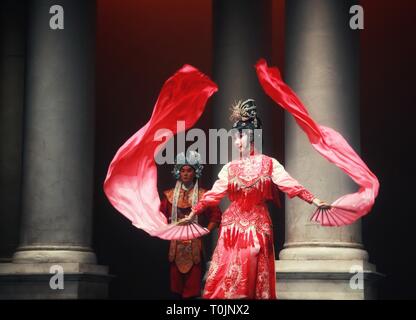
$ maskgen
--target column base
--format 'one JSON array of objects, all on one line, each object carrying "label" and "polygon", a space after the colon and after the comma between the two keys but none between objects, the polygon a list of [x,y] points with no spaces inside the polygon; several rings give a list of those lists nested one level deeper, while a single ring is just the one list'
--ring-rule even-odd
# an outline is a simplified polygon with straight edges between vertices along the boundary
[{"label": "column base", "polygon": [[330,242],[298,242],[294,243],[285,244],[283,249],[279,252],[279,259],[282,260],[357,260],[368,261],[368,254],[366,250],[364,250],[362,244],[355,243],[337,242],[336,243]]},{"label": "column base", "polygon": [[[108,285],[111,277],[108,273],[108,267],[94,264],[72,263],[0,263],[0,300],[41,299],[104,299],[108,298]],[[57,274],[56,268],[62,267],[63,272],[62,277],[63,288],[53,288],[53,284],[57,284],[56,278]]]},{"label": "column base", "polygon": [[376,299],[376,283],[383,275],[376,271],[375,265],[363,260],[276,260],[275,264],[276,268],[276,290],[278,299],[313,300],[367,300]]},{"label": "column base", "polygon": [[35,246],[24,246],[18,247],[13,257],[12,263],[50,263],[54,262],[71,263],[96,264],[96,256],[90,247],[72,246],[64,246],[60,245],[54,246],[45,246],[37,245]]}]

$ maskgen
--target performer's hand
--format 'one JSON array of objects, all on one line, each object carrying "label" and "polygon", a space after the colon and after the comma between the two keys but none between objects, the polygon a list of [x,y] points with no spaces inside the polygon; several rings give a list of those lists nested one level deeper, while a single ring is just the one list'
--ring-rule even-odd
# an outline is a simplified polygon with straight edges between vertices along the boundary
[{"label": "performer's hand", "polygon": [[313,201],[313,203],[315,206],[320,208],[321,209],[327,209],[331,208],[330,204],[327,203],[317,198],[316,197]]},{"label": "performer's hand", "polygon": [[190,214],[181,220],[178,221],[179,226],[180,225],[183,225],[188,224],[192,222],[195,215],[195,212],[192,210]]}]

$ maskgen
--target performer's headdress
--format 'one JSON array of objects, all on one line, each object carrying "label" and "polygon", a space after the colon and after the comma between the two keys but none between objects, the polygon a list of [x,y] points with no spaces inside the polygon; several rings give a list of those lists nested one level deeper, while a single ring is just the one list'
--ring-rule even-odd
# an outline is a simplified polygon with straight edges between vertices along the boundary
[{"label": "performer's headdress", "polygon": [[[248,99],[244,101],[239,101],[231,107],[231,113],[230,120],[234,122],[232,128],[240,131],[247,129],[252,131],[250,132],[254,132],[254,129],[262,129],[262,123],[260,119],[257,115],[257,108],[254,99]],[[255,135],[251,134],[250,141],[253,141]]]},{"label": "performer's headdress", "polygon": [[181,168],[185,165],[188,165],[195,169],[195,176],[198,180],[202,175],[203,166],[201,163],[201,157],[199,153],[195,151],[192,150],[187,152],[186,157],[184,152],[179,153],[176,158],[175,165],[173,170],[172,173],[177,181],[180,177],[180,172]]}]

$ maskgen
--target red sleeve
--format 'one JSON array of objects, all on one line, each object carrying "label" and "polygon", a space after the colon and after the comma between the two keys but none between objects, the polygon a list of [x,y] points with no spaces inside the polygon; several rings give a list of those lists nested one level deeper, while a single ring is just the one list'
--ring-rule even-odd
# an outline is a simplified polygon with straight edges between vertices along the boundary
[{"label": "red sleeve", "polygon": [[304,189],[298,193],[297,196],[301,199],[309,203],[312,203],[315,198],[315,197],[312,193],[305,189]]},{"label": "red sleeve", "polygon": [[221,221],[221,217],[222,213],[219,207],[217,206],[214,206],[206,208],[208,216],[209,222],[210,223],[215,223],[219,224]]},{"label": "red sleeve", "polygon": [[217,206],[223,197],[227,194],[228,188],[228,168],[230,163],[226,163],[222,168],[218,175],[218,179],[215,182],[211,190],[205,192],[196,205],[192,208],[196,215],[198,215],[208,207]]},{"label": "red sleeve", "polygon": [[199,201],[198,202],[194,207],[193,205],[192,209],[195,213],[196,215],[200,215],[202,213],[208,208],[203,202]]}]

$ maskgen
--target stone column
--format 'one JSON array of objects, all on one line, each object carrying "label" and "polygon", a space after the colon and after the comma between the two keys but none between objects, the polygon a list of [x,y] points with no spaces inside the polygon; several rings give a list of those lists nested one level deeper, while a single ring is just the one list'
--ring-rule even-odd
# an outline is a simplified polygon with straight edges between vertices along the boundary
[{"label": "stone column", "polygon": [[[256,100],[259,115],[263,121],[264,131],[264,137],[273,136],[275,123],[271,114],[278,109],[272,105],[264,93],[257,78],[254,66],[258,59],[262,57],[270,61],[271,53],[271,1],[231,0],[213,0],[213,21],[214,25],[213,42],[214,46],[213,65],[213,79],[219,86],[219,91],[213,96],[214,110],[213,128],[220,128],[231,129],[232,124],[229,119],[231,105],[238,100],[252,98]],[[269,142],[263,146],[263,152],[271,154],[273,144]]]},{"label": "stone column", "polygon": [[[13,264],[4,269],[4,275],[11,271],[20,275],[19,289],[12,290],[5,285],[0,293],[13,298],[82,298],[105,297],[108,277],[106,267],[96,265],[96,258],[91,246],[93,187],[94,123],[95,1],[89,0],[35,0],[28,3],[27,53],[26,59],[24,148],[23,159],[22,219],[20,245],[14,255]],[[61,265],[65,274],[65,290],[52,290],[49,286],[49,279],[37,282],[27,274],[36,274],[43,280],[51,265]],[[50,13],[50,8],[54,5],[60,5],[64,14],[64,29],[50,29],[50,20],[55,13]]]},{"label": "stone column", "polygon": [[0,262],[10,262],[13,254],[18,244],[18,239],[21,196],[22,136],[24,92],[24,79],[25,51],[24,25],[25,11],[24,0],[8,0],[2,2],[0,36],[0,46],[1,50],[0,63],[0,176]]},{"label": "stone column", "polygon": [[[229,119],[230,113],[230,108],[236,101],[251,98],[255,99],[260,117],[263,123],[263,135],[264,139],[263,152],[270,155],[275,155],[278,137],[276,128],[279,109],[272,105],[259,84],[254,66],[258,59],[263,58],[271,61],[271,13],[272,3],[268,0],[263,1],[241,0],[213,0],[213,80],[219,85],[219,90],[213,97],[213,116],[211,128],[231,130],[232,123]],[[214,167],[212,179],[214,182],[218,173],[224,163]],[[223,213],[229,204],[227,199],[220,205]],[[220,150],[221,144],[217,144],[217,150]],[[231,139],[229,139],[229,147],[231,147]]]},{"label": "stone column", "polygon": [[[292,0],[286,2],[286,26],[285,79],[299,96],[308,108],[312,117],[320,124],[331,127],[340,132],[355,150],[359,151],[360,144],[359,89],[359,33],[349,28],[349,9],[356,1],[308,0]],[[277,292],[279,297],[285,299],[362,299],[374,297],[372,282],[375,274],[375,266],[368,263],[368,255],[362,246],[360,221],[348,226],[331,228],[318,226],[309,220],[314,208],[299,199],[286,201],[286,236],[284,248],[280,253],[277,263]],[[310,145],[305,135],[297,126],[291,116],[286,115],[285,124],[285,166],[288,172],[319,198],[330,202],[347,193],[357,192],[358,187],[346,174],[320,156]],[[362,270],[364,287],[352,288],[349,283],[356,270]]]}]

